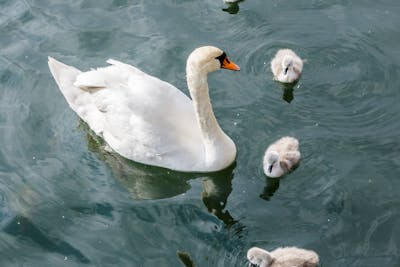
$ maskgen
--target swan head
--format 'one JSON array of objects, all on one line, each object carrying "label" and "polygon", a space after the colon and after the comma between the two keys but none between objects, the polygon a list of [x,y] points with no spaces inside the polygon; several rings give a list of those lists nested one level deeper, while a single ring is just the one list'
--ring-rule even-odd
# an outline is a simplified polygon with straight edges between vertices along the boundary
[{"label": "swan head", "polygon": [[253,247],[248,250],[247,254],[247,258],[249,262],[249,267],[266,267],[270,266],[274,259],[270,254],[268,251],[261,249],[257,247]]},{"label": "swan head", "polygon": [[264,167],[264,173],[269,177],[270,177],[274,178],[282,176],[284,173],[284,171],[281,166],[279,158],[279,154],[275,151],[269,151],[265,156],[264,160],[264,164],[263,169]]},{"label": "swan head", "polygon": [[220,49],[216,47],[210,46],[204,46],[196,49],[189,55],[187,62],[187,72],[189,73],[194,71],[200,73],[206,74],[217,70],[221,68],[237,71],[241,70],[235,63],[229,60],[225,52]]}]

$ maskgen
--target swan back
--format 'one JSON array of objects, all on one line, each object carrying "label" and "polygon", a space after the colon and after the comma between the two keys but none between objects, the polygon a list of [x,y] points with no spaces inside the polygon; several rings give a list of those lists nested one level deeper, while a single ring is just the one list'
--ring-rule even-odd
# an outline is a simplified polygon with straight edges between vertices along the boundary
[{"label": "swan back", "polygon": [[291,170],[299,163],[300,157],[301,155],[299,151],[299,143],[297,139],[292,137],[283,137],[269,146],[265,152],[263,162],[263,166],[264,172],[268,177],[272,177],[274,178],[282,176]]},{"label": "swan back", "polygon": [[[89,127],[98,135],[104,138],[108,145],[117,153],[127,158],[141,163],[169,168],[184,171],[199,170],[204,167],[204,163],[197,159],[204,157],[201,133],[196,121],[192,103],[186,95],[171,85],[152,76],[148,75],[132,66],[113,60],[107,61],[113,65],[86,72],[82,72],[73,67],[62,63],[49,57],[49,67],[62,93],[70,106]],[[99,88],[99,83],[104,86]],[[185,160],[177,160],[178,157]]]},{"label": "swan back", "polygon": [[292,83],[299,79],[302,72],[303,66],[303,62],[299,56],[298,57],[296,53],[289,49],[280,49],[273,58],[271,62],[271,70],[274,76],[274,79],[283,83]]}]

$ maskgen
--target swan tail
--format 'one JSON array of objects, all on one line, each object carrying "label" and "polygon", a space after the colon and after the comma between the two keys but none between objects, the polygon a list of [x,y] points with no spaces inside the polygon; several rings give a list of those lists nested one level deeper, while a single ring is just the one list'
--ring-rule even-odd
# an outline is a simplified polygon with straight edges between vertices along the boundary
[{"label": "swan tail", "polygon": [[54,78],[57,84],[60,88],[61,90],[61,85],[68,82],[72,83],[75,81],[76,77],[81,71],[71,66],[69,66],[51,57],[48,57],[48,63],[50,71]]},{"label": "swan tail", "polygon": [[80,89],[74,86],[74,82],[75,82],[77,77],[81,72],[81,71],[73,67],[58,61],[51,57],[48,57],[48,63],[50,71],[54,78],[60,90],[66,99],[70,106],[74,109],[74,99],[76,99],[76,96],[82,92]]},{"label": "swan tail", "polygon": [[49,57],[48,60],[48,64],[51,72],[56,82],[69,105],[78,115],[82,119],[89,124],[90,128],[98,135],[102,136],[103,131],[104,119],[102,112],[98,110],[89,93],[81,88],[76,86],[75,85],[78,77],[83,74],[81,71],[71,66],[69,66],[58,61],[53,58]]}]

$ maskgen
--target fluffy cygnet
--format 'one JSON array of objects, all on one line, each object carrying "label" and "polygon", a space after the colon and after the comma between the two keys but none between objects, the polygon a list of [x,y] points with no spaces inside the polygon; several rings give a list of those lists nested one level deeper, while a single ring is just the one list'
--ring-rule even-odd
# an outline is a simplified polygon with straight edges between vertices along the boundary
[{"label": "fluffy cygnet", "polygon": [[303,62],[300,57],[295,54],[292,50],[288,49],[280,49],[272,60],[271,63],[271,69],[274,76],[274,80],[284,83],[292,83],[299,79],[302,71],[303,66]]},{"label": "fluffy cygnet", "polygon": [[269,177],[275,178],[281,176],[285,174],[298,164],[301,155],[299,151],[299,143],[297,139],[293,137],[283,137],[274,143],[269,146],[266,151],[264,157],[263,161],[263,165],[264,173]]},{"label": "fluffy cygnet", "polygon": [[317,254],[313,251],[299,248],[295,247],[288,247],[278,248],[270,252],[257,247],[253,247],[248,250],[247,254],[247,258],[249,261],[249,267],[316,267],[319,263],[319,258]]}]

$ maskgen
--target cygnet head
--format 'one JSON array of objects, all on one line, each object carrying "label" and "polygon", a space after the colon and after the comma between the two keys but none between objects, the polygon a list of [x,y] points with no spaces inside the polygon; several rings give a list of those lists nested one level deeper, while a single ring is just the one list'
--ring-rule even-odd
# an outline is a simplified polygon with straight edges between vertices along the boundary
[{"label": "cygnet head", "polygon": [[257,247],[253,247],[249,249],[247,253],[247,258],[249,261],[249,267],[268,267],[273,262],[273,258],[268,251],[261,249]]},{"label": "cygnet head", "polygon": [[225,52],[218,48],[213,46],[204,46],[196,49],[189,55],[186,68],[188,74],[195,72],[205,74],[215,71],[221,68],[237,71],[241,70],[235,63],[229,60]]},{"label": "cygnet head", "polygon": [[276,151],[269,151],[265,156],[264,160],[264,164],[263,169],[264,167],[264,172],[268,177],[272,177],[273,178],[282,176],[284,174],[284,170],[282,168],[280,164],[279,155]]},{"label": "cygnet head", "polygon": [[282,63],[283,75],[286,76],[289,74],[289,71],[293,71],[293,58],[291,56],[287,55],[283,58]]}]

